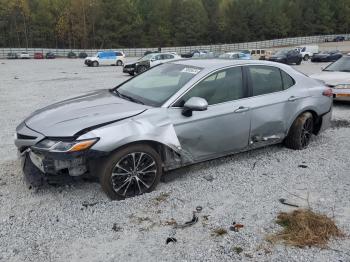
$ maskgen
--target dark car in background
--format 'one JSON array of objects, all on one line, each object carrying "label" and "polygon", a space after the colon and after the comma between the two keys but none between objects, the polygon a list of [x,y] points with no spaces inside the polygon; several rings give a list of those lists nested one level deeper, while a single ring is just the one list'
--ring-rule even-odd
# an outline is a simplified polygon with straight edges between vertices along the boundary
[{"label": "dark car in background", "polygon": [[79,58],[84,59],[89,56],[88,55],[88,54],[84,52],[80,52],[78,56]]},{"label": "dark car in background", "polygon": [[341,58],[343,55],[340,51],[336,50],[332,51],[324,51],[320,53],[314,55],[311,60],[313,62],[334,62]]},{"label": "dark car in background", "polygon": [[18,54],[17,53],[13,53],[11,52],[7,54],[7,59],[18,59]]},{"label": "dark car in background", "polygon": [[276,52],[274,55],[270,56],[268,60],[270,61],[282,63],[287,64],[293,64],[300,65],[303,59],[301,54],[296,50],[283,50]]},{"label": "dark car in background", "polygon": [[344,36],[336,36],[333,40],[333,42],[342,42],[346,40]]},{"label": "dark car in background", "polygon": [[181,57],[184,58],[191,58],[195,56],[199,56],[199,57],[204,55],[208,53],[208,51],[204,50],[193,50],[187,53],[181,54]]},{"label": "dark car in background", "polygon": [[35,53],[34,54],[34,59],[44,59],[44,57],[43,53],[37,52]]},{"label": "dark car in background", "polygon": [[124,65],[123,72],[132,75],[141,73],[156,65],[174,60],[181,59],[181,57],[175,53],[151,53],[147,55],[132,63],[128,63]]},{"label": "dark car in background", "polygon": [[68,58],[77,58],[77,54],[71,51],[71,53],[70,51],[67,55]]},{"label": "dark car in background", "polygon": [[56,57],[56,55],[52,52],[48,52],[47,54],[46,52],[45,58],[48,59],[55,59]]}]

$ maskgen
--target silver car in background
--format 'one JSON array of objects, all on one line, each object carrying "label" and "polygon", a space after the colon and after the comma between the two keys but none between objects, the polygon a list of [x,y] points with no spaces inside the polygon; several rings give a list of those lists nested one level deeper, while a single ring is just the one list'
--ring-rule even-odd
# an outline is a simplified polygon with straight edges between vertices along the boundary
[{"label": "silver car in background", "polygon": [[316,135],[330,124],[332,104],[332,91],[321,82],[310,78],[296,71],[289,66],[272,62],[256,61],[209,59],[193,59],[176,61],[159,65],[121,84],[113,89],[99,91],[57,103],[34,112],[17,127],[15,143],[20,153],[26,177],[47,178],[53,176],[77,176],[88,174],[98,176],[103,189],[111,199],[122,199],[152,191],[165,171],[239,152],[283,142],[288,148],[302,149],[308,146],[312,135]]},{"label": "silver car in background", "polygon": [[333,95],[334,101],[350,101],[350,56],[344,56],[335,62],[329,65],[320,72],[312,75],[309,77],[323,81],[326,85],[332,88]]}]

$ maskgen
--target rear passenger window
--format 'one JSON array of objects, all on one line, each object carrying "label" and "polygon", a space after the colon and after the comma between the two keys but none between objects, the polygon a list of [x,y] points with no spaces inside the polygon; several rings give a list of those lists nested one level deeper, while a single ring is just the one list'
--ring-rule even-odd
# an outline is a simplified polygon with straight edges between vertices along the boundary
[{"label": "rear passenger window", "polygon": [[281,69],[281,73],[283,82],[283,87],[284,89],[288,89],[289,88],[295,84],[295,82],[293,78],[283,71]]},{"label": "rear passenger window", "polygon": [[280,70],[277,68],[269,66],[249,66],[248,71],[250,75],[251,83],[253,92],[253,96],[255,96],[272,93],[274,92],[278,92],[283,90],[283,85]]}]

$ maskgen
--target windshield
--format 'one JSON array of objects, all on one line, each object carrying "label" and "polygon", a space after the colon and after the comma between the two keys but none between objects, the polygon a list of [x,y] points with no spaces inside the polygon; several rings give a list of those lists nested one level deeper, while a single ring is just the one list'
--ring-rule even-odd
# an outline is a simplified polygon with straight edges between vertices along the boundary
[{"label": "windshield", "polygon": [[115,89],[114,92],[121,97],[136,102],[157,107],[163,104],[197,74],[201,71],[201,68],[185,65],[175,64],[169,63],[171,64],[162,64],[153,68],[138,76],[131,79]]},{"label": "windshield", "polygon": [[147,55],[146,55],[140,58],[139,61],[151,60],[150,59],[155,55],[152,53]]},{"label": "windshield", "polygon": [[324,69],[324,71],[333,71],[346,72],[350,72],[350,57],[343,57],[341,58]]}]

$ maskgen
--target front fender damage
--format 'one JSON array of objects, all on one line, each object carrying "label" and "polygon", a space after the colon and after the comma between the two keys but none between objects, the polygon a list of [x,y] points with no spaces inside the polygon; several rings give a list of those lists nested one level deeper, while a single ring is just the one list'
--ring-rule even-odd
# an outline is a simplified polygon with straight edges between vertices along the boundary
[{"label": "front fender damage", "polygon": [[92,137],[99,137],[100,141],[91,148],[95,150],[107,152],[112,152],[131,143],[135,143],[150,142],[158,147],[156,148],[162,157],[165,170],[169,170],[193,163],[194,161],[190,153],[183,149],[178,138],[173,125],[168,118],[158,119],[136,118],[132,118],[119,122],[94,130],[79,137],[79,139],[86,139]]}]

